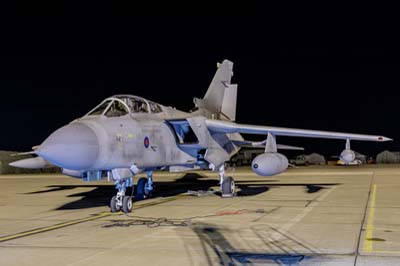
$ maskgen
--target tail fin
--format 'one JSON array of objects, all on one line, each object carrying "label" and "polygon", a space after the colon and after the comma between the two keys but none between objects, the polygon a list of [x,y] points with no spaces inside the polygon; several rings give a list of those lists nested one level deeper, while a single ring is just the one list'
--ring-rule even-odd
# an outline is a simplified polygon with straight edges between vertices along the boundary
[{"label": "tail fin", "polygon": [[234,122],[236,114],[237,88],[237,84],[231,84],[231,78],[233,75],[233,63],[228,60],[224,60],[222,64],[218,64],[218,69],[203,99],[195,99],[195,104],[200,108],[204,108],[211,112],[214,115],[216,115],[218,119],[228,119]]}]

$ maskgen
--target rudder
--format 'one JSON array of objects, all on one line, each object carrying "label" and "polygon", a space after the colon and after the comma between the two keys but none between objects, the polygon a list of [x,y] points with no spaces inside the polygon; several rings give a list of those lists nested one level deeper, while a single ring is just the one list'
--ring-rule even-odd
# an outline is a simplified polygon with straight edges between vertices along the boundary
[{"label": "rudder", "polygon": [[233,64],[230,60],[225,60],[220,64],[218,64],[218,68],[203,99],[195,99],[195,104],[200,108],[204,108],[212,113],[217,115],[217,118],[222,119],[227,119],[233,121],[235,120],[236,111],[237,91],[237,84],[231,84],[231,79],[233,75]]}]

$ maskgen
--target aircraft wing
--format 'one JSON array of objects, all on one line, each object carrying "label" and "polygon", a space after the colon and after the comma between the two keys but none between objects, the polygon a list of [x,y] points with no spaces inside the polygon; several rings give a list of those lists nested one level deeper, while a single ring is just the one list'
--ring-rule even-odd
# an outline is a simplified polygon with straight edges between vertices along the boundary
[{"label": "aircraft wing", "polygon": [[[266,141],[257,142],[242,140],[244,141],[237,140],[233,140],[233,143],[238,146],[246,148],[260,148],[265,149],[265,147]],[[281,144],[277,144],[277,149],[284,150],[304,150],[304,148],[295,146]]]},{"label": "aircraft wing", "polygon": [[348,133],[334,132],[314,130],[303,129],[287,128],[282,127],[260,126],[256,125],[240,124],[233,122],[227,121],[206,119],[206,123],[207,127],[210,131],[221,133],[234,133],[255,134],[266,135],[269,133],[278,136],[307,137],[312,138],[342,139],[366,141],[375,141],[380,142],[389,141],[393,139],[391,139],[383,136],[373,135],[358,134]]},{"label": "aircraft wing", "polygon": [[12,156],[18,156],[27,155],[31,155],[36,154],[36,149],[37,149],[41,146],[39,145],[35,146],[33,146],[32,149],[32,151],[23,152],[19,152],[9,155]]}]

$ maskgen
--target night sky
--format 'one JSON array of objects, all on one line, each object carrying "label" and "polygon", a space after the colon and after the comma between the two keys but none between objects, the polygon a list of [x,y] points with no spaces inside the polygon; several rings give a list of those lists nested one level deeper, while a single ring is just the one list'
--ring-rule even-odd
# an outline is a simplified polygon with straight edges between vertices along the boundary
[{"label": "night sky", "polygon": [[[0,149],[25,151],[40,143],[53,131],[87,112],[105,98],[118,93],[139,95],[157,102],[185,110],[193,108],[193,97],[203,97],[216,69],[216,63],[226,58],[234,62],[234,82],[239,84],[237,112],[237,122],[245,123],[385,135],[399,140],[391,143],[352,142],[352,149],[371,155],[385,149],[400,150],[400,128],[397,123],[400,112],[400,69],[397,21],[390,7],[362,9],[358,8],[292,6],[288,7],[265,6],[254,2],[244,5],[229,2],[210,6],[152,3],[145,6],[98,2],[90,4],[70,4],[57,1],[51,4],[12,4],[1,17],[0,60],[1,118]],[[281,137],[277,142],[304,146],[309,153],[314,151],[328,155],[339,154],[344,147],[344,141],[338,141]]]}]

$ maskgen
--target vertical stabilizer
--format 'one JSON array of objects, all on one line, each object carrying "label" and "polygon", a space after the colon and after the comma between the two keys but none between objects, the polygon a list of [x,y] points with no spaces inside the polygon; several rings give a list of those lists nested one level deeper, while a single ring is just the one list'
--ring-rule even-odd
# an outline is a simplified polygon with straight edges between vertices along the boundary
[{"label": "vertical stabilizer", "polygon": [[217,64],[218,68],[208,89],[203,99],[195,99],[195,104],[200,108],[205,108],[213,114],[215,114],[217,118],[222,119],[235,120],[236,111],[237,89],[237,84],[231,84],[231,79],[233,75],[233,63],[228,60],[224,60],[221,64]]},{"label": "vertical stabilizer", "polygon": [[236,116],[236,112],[237,92],[237,84],[230,84],[225,89],[224,96],[222,100],[222,104],[221,109],[220,111],[223,116],[227,117],[230,121],[235,121]]}]

